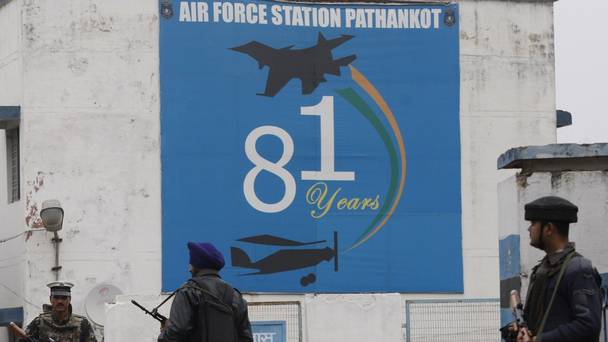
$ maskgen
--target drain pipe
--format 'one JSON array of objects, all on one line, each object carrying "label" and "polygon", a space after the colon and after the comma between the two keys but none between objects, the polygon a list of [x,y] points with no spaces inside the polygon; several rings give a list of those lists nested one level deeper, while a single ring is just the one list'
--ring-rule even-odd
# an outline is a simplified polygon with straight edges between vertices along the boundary
[{"label": "drain pipe", "polygon": [[55,280],[58,281],[59,279],[59,273],[62,267],[62,266],[59,265],[59,245],[62,241],[61,237],[60,239],[57,232],[54,232],[54,236],[51,241],[53,242],[55,250],[55,266],[51,269],[55,274]]}]

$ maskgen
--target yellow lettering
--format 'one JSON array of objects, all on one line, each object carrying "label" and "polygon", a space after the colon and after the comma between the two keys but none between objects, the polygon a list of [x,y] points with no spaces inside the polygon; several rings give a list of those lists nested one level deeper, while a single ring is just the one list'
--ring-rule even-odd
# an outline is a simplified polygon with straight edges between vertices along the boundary
[{"label": "yellow lettering", "polygon": [[361,208],[362,210],[366,209],[371,206],[372,199],[370,198],[364,198],[362,201]]},{"label": "yellow lettering", "polygon": [[327,215],[334,205],[337,210],[364,210],[368,209],[373,210],[377,210],[380,206],[380,196],[376,195],[374,198],[368,197],[363,198],[355,197],[350,198],[346,197],[342,197],[336,201],[338,195],[342,190],[342,188],[337,188],[333,193],[325,182],[318,182],[309,187],[306,193],[306,202],[313,207],[309,214],[314,218],[319,219]]},{"label": "yellow lettering", "polygon": [[307,190],[306,195],[306,202],[309,204],[314,204],[322,200],[326,194],[327,192],[327,186],[326,184],[322,182],[318,182],[313,185]]},{"label": "yellow lettering", "polygon": [[339,200],[336,207],[337,207],[338,210],[340,210],[344,209],[348,201],[348,199],[347,198],[343,198]]},{"label": "yellow lettering", "polygon": [[377,195],[374,200],[370,206],[371,209],[376,210],[378,209],[380,205],[379,200],[379,195]]},{"label": "yellow lettering", "polygon": [[358,209],[360,201],[359,198],[353,198],[348,201],[347,208],[350,210]]},{"label": "yellow lettering", "polygon": [[341,190],[341,188],[338,188],[327,201],[324,202],[326,196],[328,192],[328,188],[326,183],[322,182],[318,182],[309,188],[306,194],[306,200],[308,204],[315,205],[319,212],[315,209],[311,210],[310,214],[314,218],[320,219],[327,214],[331,207],[336,197]]}]

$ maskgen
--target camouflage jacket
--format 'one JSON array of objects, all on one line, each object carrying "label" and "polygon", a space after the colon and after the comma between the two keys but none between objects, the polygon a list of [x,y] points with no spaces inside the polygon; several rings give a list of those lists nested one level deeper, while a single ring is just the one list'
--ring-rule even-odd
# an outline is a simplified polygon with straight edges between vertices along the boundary
[{"label": "camouflage jacket", "polygon": [[52,313],[44,313],[35,318],[26,328],[26,332],[28,336],[40,342],[48,342],[52,341],[59,342],[97,342],[94,332],[90,324],[86,318],[82,316],[71,314],[67,322],[57,322],[53,317]]}]

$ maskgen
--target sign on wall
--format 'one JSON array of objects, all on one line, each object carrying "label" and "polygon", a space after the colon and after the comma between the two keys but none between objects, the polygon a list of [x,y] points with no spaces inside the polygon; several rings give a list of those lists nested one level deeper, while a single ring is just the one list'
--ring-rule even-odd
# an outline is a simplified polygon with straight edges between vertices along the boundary
[{"label": "sign on wall", "polygon": [[355,292],[378,291],[421,292],[462,292],[460,170],[458,5],[317,5],[262,1],[161,1],[160,36],[163,220],[163,290],[174,290],[188,277],[186,241],[210,241],[225,254],[226,266],[221,275],[243,291],[296,292]]},{"label": "sign on wall", "polygon": [[254,342],[286,342],[286,321],[253,321],[251,323],[253,339]]}]

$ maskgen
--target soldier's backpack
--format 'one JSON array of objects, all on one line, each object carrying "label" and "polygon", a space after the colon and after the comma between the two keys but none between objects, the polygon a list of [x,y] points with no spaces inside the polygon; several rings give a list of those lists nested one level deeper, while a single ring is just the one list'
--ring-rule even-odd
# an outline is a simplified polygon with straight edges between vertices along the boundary
[{"label": "soldier's backpack", "polygon": [[234,292],[235,290],[228,286],[227,291],[226,290],[222,299],[197,284],[190,282],[184,287],[189,287],[197,289],[201,294],[201,301],[198,310],[198,316],[202,326],[200,327],[201,335],[201,342],[238,342],[238,332],[236,322],[236,313],[233,304]]}]

